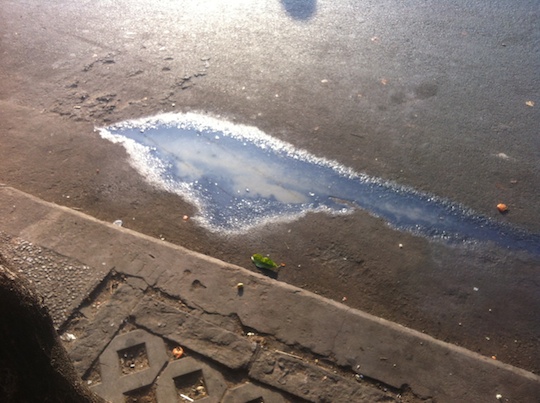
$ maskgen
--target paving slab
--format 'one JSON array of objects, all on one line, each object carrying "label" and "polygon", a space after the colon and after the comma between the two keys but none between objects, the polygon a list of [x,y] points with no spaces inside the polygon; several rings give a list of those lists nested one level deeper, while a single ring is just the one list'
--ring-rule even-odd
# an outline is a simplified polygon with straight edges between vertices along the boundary
[{"label": "paving slab", "polygon": [[244,384],[228,390],[222,399],[222,403],[240,403],[256,401],[259,399],[267,403],[283,403],[284,401],[283,397],[279,394],[267,388],[255,385],[248,382]]},{"label": "paving slab", "polygon": [[[0,208],[7,213],[0,216],[0,229],[75,259],[91,267],[108,268],[126,276],[140,279],[139,286],[148,286],[182,302],[188,307],[209,313],[227,316],[236,315],[242,326],[251,328],[262,334],[270,335],[280,342],[326,357],[340,367],[352,369],[360,374],[397,388],[407,385],[419,396],[432,397],[441,402],[476,401],[492,401],[498,393],[510,401],[533,401],[540,393],[540,376],[479,355],[459,347],[442,342],[420,333],[247,270],[126,229],[102,222],[78,212],[45,202],[9,187],[0,187]],[[235,285],[239,282],[244,283],[244,293],[239,293]],[[305,364],[299,372],[309,371]],[[284,357],[275,362],[286,362]],[[299,364],[288,362],[298,368]]]},{"label": "paving slab", "polygon": [[[90,367],[96,358],[107,346],[116,334],[126,318],[142,296],[141,291],[128,286],[124,286],[120,285],[109,300],[100,305],[95,314],[81,317],[76,320],[67,333],[75,335],[76,339],[66,344],[66,348],[76,367],[82,377]],[[83,312],[88,312],[88,310],[83,309]],[[95,354],[89,354],[90,351]]]},{"label": "paving slab", "polygon": [[381,391],[358,387],[358,382],[353,379],[330,373],[324,369],[282,352],[268,352],[262,352],[250,368],[250,377],[311,401],[330,402],[336,401],[345,402],[373,402],[386,400],[385,392]]},{"label": "paving slab", "polygon": [[[92,390],[105,399],[113,403],[125,403],[124,393],[142,388],[152,384],[168,360],[163,340],[159,337],[153,335],[141,329],[138,329],[127,333],[116,336],[99,357],[101,373],[101,383],[92,387]],[[122,375],[119,356],[121,351],[139,345],[144,345],[148,360],[148,367],[142,370],[129,375]]]},{"label": "paving slab", "polygon": [[154,300],[150,297],[145,297],[130,315],[135,324],[176,342],[196,352],[210,357],[214,360],[232,369],[239,369],[247,366],[256,350],[256,343],[227,330],[213,325],[195,316]]},{"label": "paving slab", "polygon": [[52,250],[31,243],[15,236],[10,236],[0,231],[0,252],[7,258],[15,264],[19,272],[24,274],[27,279],[32,283],[43,298],[47,305],[55,326],[59,327],[68,317],[70,313],[81,304],[86,295],[102,282],[109,270],[100,268],[92,268],[76,260],[60,254]]}]

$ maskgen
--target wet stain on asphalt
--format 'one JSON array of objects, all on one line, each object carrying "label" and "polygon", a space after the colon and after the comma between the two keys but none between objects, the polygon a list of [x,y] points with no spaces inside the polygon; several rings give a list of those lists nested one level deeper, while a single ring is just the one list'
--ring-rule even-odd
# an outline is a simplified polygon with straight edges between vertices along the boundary
[{"label": "wet stain on asphalt", "polygon": [[459,204],[376,178],[355,172],[337,162],[315,156],[272,137],[253,127],[239,125],[200,114],[164,114],[149,118],[122,122],[99,130],[103,138],[123,145],[130,156],[130,163],[152,184],[182,196],[198,207],[199,215],[195,219],[210,231],[242,233],[265,223],[281,220],[293,220],[313,210],[333,214],[346,214],[358,208],[384,220],[395,229],[454,244],[492,242],[509,249],[522,250],[540,256],[540,236],[481,216]]}]

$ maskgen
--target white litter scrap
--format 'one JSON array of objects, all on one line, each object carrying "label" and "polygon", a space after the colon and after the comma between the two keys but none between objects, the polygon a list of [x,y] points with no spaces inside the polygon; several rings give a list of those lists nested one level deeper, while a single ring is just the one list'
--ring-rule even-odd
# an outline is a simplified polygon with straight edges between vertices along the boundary
[{"label": "white litter scrap", "polygon": [[70,333],[66,333],[60,337],[64,341],[70,342],[75,340],[77,339],[75,335]]}]

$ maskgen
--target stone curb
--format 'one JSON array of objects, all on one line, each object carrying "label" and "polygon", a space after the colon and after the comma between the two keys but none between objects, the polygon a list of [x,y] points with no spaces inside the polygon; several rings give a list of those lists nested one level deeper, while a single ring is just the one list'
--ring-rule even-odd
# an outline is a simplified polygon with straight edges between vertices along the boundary
[{"label": "stone curb", "polygon": [[[284,343],[300,346],[320,355],[333,358],[336,364],[352,368],[365,375],[397,388],[407,383],[416,394],[427,397],[431,396],[440,401],[490,401],[499,393],[511,401],[532,401],[540,394],[540,377],[524,370],[490,359],[456,346],[442,342],[418,332],[350,308],[305,291],[235,266],[190,251],[123,228],[104,223],[78,212],[43,201],[9,187],[0,187],[0,207],[5,213],[0,218],[0,226],[4,231],[24,238],[93,267],[108,267],[122,273],[143,279],[147,284],[183,301],[189,306],[226,316],[236,314],[243,324],[263,333],[272,335]],[[238,294],[235,286],[239,282],[245,283],[244,294]]]}]

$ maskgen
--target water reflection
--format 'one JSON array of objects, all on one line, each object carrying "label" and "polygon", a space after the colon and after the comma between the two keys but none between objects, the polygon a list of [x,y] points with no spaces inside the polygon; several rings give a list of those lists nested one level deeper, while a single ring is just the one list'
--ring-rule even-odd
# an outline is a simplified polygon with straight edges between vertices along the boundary
[{"label": "water reflection", "polygon": [[308,20],[312,18],[315,14],[317,10],[317,0],[280,0],[283,7],[289,16],[297,20]]},{"label": "water reflection", "polygon": [[498,223],[477,215],[460,205],[355,172],[336,162],[317,157],[267,135],[256,128],[234,124],[202,115],[188,114],[164,114],[152,118],[124,122],[100,130],[102,137],[123,145],[129,153],[132,165],[151,183],[182,196],[198,206],[200,213],[197,219],[204,226],[213,231],[243,232],[264,222],[296,218],[310,211],[323,211],[337,214],[350,212],[357,207],[385,220],[394,228],[449,242],[491,241],[508,248],[521,249],[540,255],[540,236]]}]

